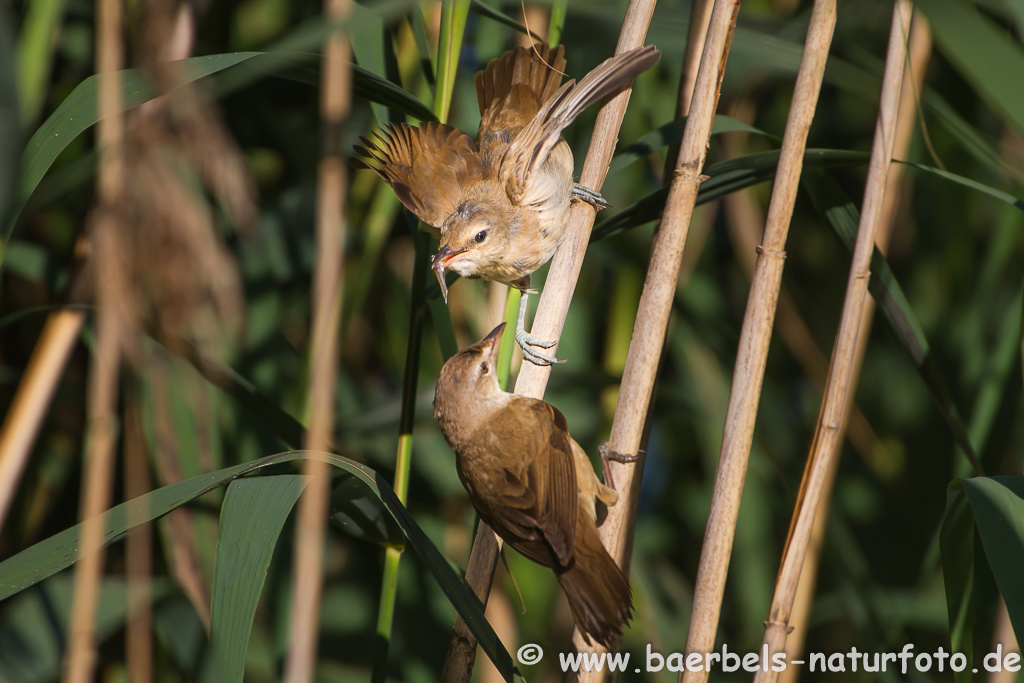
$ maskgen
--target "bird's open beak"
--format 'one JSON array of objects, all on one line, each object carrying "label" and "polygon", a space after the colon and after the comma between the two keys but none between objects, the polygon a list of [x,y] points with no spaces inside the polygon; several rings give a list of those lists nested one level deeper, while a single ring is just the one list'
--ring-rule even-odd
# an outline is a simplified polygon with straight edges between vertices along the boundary
[{"label": "bird's open beak", "polygon": [[432,258],[432,269],[437,279],[441,289],[445,303],[447,304],[448,294],[448,289],[445,277],[445,270],[452,259],[468,250],[463,248],[453,251],[447,246],[442,246],[436,255]]},{"label": "bird's open beak", "polygon": [[496,366],[498,351],[500,346],[500,342],[507,323],[502,322],[491,331],[481,342],[486,353],[488,353],[488,361],[492,367]]}]

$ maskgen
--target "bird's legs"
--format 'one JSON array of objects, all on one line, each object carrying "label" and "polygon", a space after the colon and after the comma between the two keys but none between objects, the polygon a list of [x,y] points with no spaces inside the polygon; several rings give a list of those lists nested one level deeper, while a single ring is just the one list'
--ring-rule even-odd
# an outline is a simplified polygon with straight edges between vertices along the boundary
[{"label": "bird's legs", "polygon": [[[613,492],[618,491],[611,472],[610,462],[629,463],[636,463],[639,459],[639,454],[633,455],[628,455],[619,453],[612,451],[607,441],[599,447],[599,452],[602,461],[604,478],[606,484],[606,488]],[[602,501],[608,503],[601,498]]]},{"label": "bird's legs", "polygon": [[529,293],[536,293],[536,290],[523,289],[518,315],[515,339],[520,346],[525,358],[536,365],[549,366],[555,363],[562,363],[566,361],[539,353],[529,347],[533,346],[548,349],[554,347],[557,342],[551,341],[542,341],[534,339],[525,329],[525,320]]},{"label": "bird's legs", "polygon": [[580,184],[574,184],[573,189],[571,193],[571,197],[579,199],[590,204],[598,211],[611,206],[599,192],[590,189]]}]

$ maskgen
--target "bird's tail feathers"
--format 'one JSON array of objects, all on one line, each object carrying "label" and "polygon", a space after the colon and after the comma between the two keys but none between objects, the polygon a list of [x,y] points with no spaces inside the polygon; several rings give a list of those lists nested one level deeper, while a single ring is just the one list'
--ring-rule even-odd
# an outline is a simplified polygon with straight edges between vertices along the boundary
[{"label": "bird's tail feathers", "polygon": [[660,51],[653,46],[646,46],[620,54],[606,60],[596,67],[577,83],[570,81],[563,86],[557,98],[546,104],[542,111],[545,122],[545,131],[556,128],[558,133],[566,127],[587,108],[603,99],[624,89],[629,82],[639,74],[655,65],[660,59]]},{"label": "bird's tail feathers", "polygon": [[517,170],[524,177],[530,177],[561,138],[561,132],[588,107],[622,90],[636,76],[660,61],[661,52],[653,46],[647,46],[614,56],[597,66],[579,82],[567,81],[544,105],[528,126],[518,135],[509,152],[512,156],[526,162],[526,167]]},{"label": "bird's tail feathers", "polygon": [[563,77],[566,64],[562,45],[552,48],[545,44],[538,44],[529,48],[522,47],[507,52],[498,58],[491,60],[483,71],[476,74],[475,81],[479,108],[482,116],[494,102],[503,102],[515,86],[525,87],[535,94],[538,106],[543,104],[557,91]]},{"label": "bird's tail feathers", "polygon": [[567,597],[572,614],[585,639],[589,643],[591,638],[608,648],[620,637],[624,626],[632,616],[631,591],[628,580],[602,545],[597,529],[589,518],[579,514],[574,551],[574,561],[569,568],[557,574],[558,580]]}]

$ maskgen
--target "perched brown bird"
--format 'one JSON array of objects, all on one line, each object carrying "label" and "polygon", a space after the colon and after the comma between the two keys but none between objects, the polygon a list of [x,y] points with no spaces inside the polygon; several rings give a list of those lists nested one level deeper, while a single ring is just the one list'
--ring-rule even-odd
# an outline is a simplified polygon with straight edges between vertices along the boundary
[{"label": "perched brown bird", "polygon": [[481,341],[459,352],[445,364],[438,380],[433,412],[455,456],[458,474],[480,516],[505,542],[528,558],[554,570],[575,619],[588,644],[591,637],[607,647],[631,617],[631,593],[628,581],[601,543],[595,520],[595,498],[610,506],[618,501],[616,492],[599,481],[585,452],[571,437],[563,414],[546,402],[501,391],[496,376],[497,349],[505,326],[503,322]]},{"label": "perched brown bird", "polygon": [[549,261],[565,237],[571,201],[575,197],[600,208],[607,206],[600,194],[573,182],[573,155],[560,133],[587,107],[621,90],[638,74],[657,63],[661,53],[651,45],[607,59],[577,83],[573,80],[561,85],[565,63],[563,47],[536,46],[509,51],[476,74],[475,82],[481,119],[476,145],[467,133],[443,124],[428,123],[415,127],[403,124],[388,127],[382,136],[355,149],[373,165],[362,162],[390,184],[403,204],[423,221],[441,230],[441,247],[431,263],[447,301],[445,269],[452,269],[464,277],[497,281],[524,291],[515,335],[527,359],[544,366],[556,360],[529,347],[551,348],[555,342],[534,340],[524,329],[530,274]]}]

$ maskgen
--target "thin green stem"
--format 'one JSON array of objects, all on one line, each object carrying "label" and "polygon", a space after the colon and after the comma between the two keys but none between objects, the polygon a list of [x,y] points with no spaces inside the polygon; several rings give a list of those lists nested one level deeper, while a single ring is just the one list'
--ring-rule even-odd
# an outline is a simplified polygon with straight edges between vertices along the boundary
[{"label": "thin green stem", "polygon": [[[400,501],[406,504],[411,465],[417,384],[424,323],[429,304],[426,294],[430,268],[431,236],[420,229],[415,236],[416,252],[411,297],[410,320],[396,461],[394,489]],[[447,120],[463,37],[470,4],[470,0],[444,0],[438,48],[437,75],[434,109],[441,123]],[[381,683],[385,681],[397,591],[397,582],[402,550],[394,546],[386,549],[382,581],[371,682]],[[440,317],[435,309],[435,320]]]},{"label": "thin green stem", "polygon": [[[507,333],[502,336],[499,348],[497,363],[498,380],[501,388],[507,391],[513,349],[514,335]],[[507,328],[514,329],[517,322],[518,310],[522,294],[520,290],[509,287],[504,314],[504,319]]]},{"label": "thin green stem", "polygon": [[435,93],[434,112],[442,123],[447,121],[464,33],[465,26],[471,4],[470,0],[443,0],[437,62],[437,84]]},{"label": "thin green stem", "polygon": [[550,19],[548,34],[548,44],[553,47],[559,44],[564,26],[566,17],[568,0],[555,0],[551,8]]},{"label": "thin green stem", "polygon": [[22,128],[28,131],[33,130],[44,105],[48,80],[54,53],[60,41],[53,39],[60,28],[65,6],[64,0],[35,0],[25,4],[25,18],[18,40],[17,49],[18,81]]},{"label": "thin green stem", "polygon": [[374,273],[378,266],[388,234],[400,207],[397,197],[387,185],[380,183],[372,200],[365,221],[365,246],[357,268],[356,276],[352,279],[347,300],[344,306],[344,323],[347,330],[352,318],[363,309],[372,283]]}]

